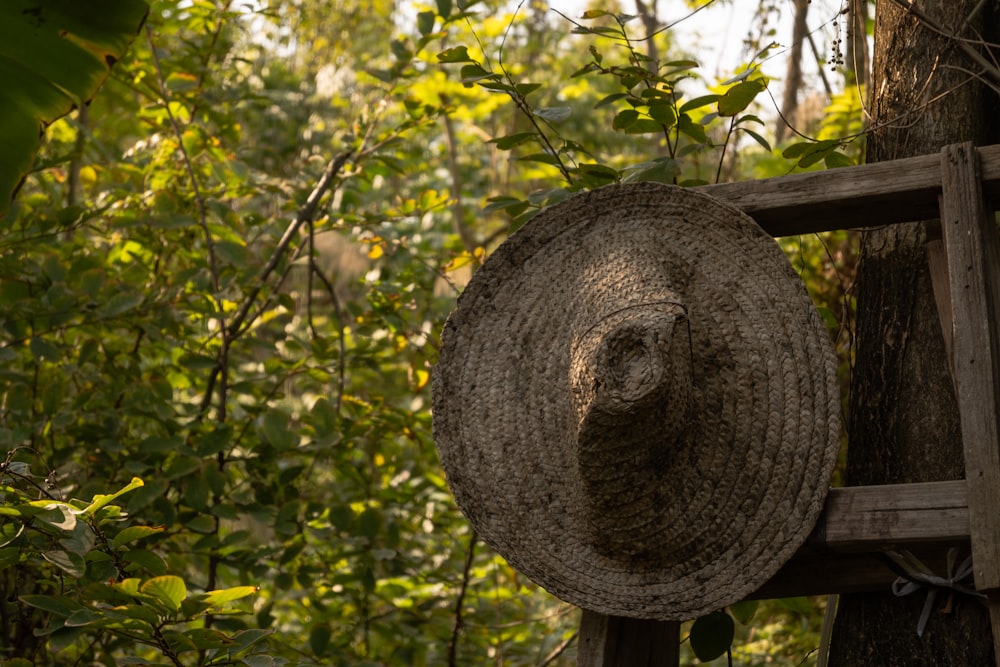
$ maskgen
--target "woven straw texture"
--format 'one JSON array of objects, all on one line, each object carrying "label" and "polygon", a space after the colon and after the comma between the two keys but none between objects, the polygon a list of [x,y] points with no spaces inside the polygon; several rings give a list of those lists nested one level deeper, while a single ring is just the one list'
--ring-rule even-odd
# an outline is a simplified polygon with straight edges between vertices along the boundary
[{"label": "woven straw texture", "polygon": [[835,357],[827,334],[801,282],[776,243],[745,214],[708,196],[670,186],[645,183],[610,186],[576,196],[540,213],[495,251],[470,282],[445,326],[433,388],[434,438],[456,502],[482,537],[522,573],[563,600],[603,614],[670,620],[691,619],[742,599],[772,577],[806,539],[820,513],[837,455],[840,411]]}]

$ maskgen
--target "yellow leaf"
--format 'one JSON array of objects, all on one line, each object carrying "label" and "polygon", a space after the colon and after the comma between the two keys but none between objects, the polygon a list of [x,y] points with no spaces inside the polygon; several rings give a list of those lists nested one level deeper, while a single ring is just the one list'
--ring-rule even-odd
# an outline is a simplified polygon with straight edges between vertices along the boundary
[{"label": "yellow leaf", "polygon": [[373,245],[367,254],[370,259],[378,259],[384,255],[384,251],[382,245]]},{"label": "yellow leaf", "polygon": [[416,390],[418,391],[424,388],[428,381],[430,376],[428,370],[416,369],[414,374],[416,381]]}]

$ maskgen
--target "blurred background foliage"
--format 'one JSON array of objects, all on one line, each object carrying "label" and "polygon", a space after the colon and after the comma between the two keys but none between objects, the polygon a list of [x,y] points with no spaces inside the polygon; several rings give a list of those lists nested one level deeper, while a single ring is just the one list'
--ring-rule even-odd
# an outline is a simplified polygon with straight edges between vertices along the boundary
[{"label": "blurred background foliage", "polygon": [[[429,391],[440,328],[474,266],[539,207],[581,189],[629,178],[693,184],[764,177],[857,161],[862,150],[861,88],[840,63],[834,88],[798,116],[797,133],[775,142],[772,83],[756,66],[770,51],[780,6],[759,2],[739,61],[721,80],[698,69],[696,45],[681,45],[682,26],[640,39],[667,23],[653,2],[595,3],[568,17],[550,11],[544,2],[469,2],[152,0],[146,23],[92,103],[49,125],[33,168],[0,226],[0,665],[573,665],[579,612],[533,586],[478,540],[453,504],[432,443]],[[825,600],[768,601],[737,611],[732,664],[803,664],[817,650]],[[782,241],[839,343],[846,376],[850,360],[852,240],[843,233]],[[684,662],[697,660],[685,641]]]}]

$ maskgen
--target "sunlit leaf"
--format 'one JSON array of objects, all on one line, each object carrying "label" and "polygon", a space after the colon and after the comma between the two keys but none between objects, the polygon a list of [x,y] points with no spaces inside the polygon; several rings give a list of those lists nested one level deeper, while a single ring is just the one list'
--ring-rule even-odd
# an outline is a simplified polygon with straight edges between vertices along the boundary
[{"label": "sunlit leaf", "polygon": [[91,0],[86,3],[62,2],[55,0],[4,0],[0,5],[0,79],[5,83],[0,89],[0,181],[0,216],[5,211],[23,176],[31,166],[44,127],[90,100],[107,77],[113,64],[122,57],[145,19],[149,7],[139,0]]},{"label": "sunlit leaf", "polygon": [[143,486],[143,480],[134,476],[128,485],[111,494],[101,494],[95,495],[91,503],[79,513],[85,516],[92,516],[99,510],[104,507],[117,498],[135,489]]},{"label": "sunlit leaf", "polygon": [[255,586],[240,586],[231,588],[215,590],[204,594],[203,599],[205,602],[214,607],[219,606],[253,595],[258,592],[259,587]]},{"label": "sunlit leaf", "polygon": [[168,608],[176,611],[180,609],[180,604],[188,596],[184,580],[176,576],[166,575],[146,580],[139,588],[140,593],[156,598]]},{"label": "sunlit leaf", "polygon": [[729,88],[723,96],[717,102],[718,113],[722,116],[733,116],[741,112],[749,106],[760,92],[764,90],[764,83],[759,79],[755,79],[741,82]]}]

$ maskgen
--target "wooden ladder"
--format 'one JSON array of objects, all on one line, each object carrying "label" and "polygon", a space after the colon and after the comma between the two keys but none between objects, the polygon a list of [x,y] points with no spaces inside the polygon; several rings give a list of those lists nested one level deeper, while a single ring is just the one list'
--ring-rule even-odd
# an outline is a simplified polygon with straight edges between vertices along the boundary
[{"label": "wooden ladder", "polygon": [[[940,219],[941,237],[928,242],[932,277],[959,405],[966,473],[966,480],[832,489],[817,528],[802,549],[752,597],[760,598],[887,590],[897,575],[870,554],[895,549],[908,549],[936,572],[944,572],[944,553],[949,546],[971,547],[975,590],[987,596],[997,663],[1000,667],[1000,365],[1000,245],[993,212],[1000,208],[1000,146],[977,148],[967,143],[946,146],[940,154],[840,169],[697,188],[746,212],[774,237]],[[579,634],[578,661],[579,667],[660,667],[679,664],[679,623],[620,618],[584,611]],[[825,573],[822,582],[814,575],[818,567]]]}]

